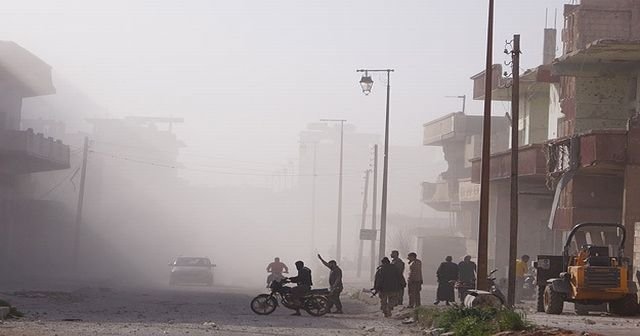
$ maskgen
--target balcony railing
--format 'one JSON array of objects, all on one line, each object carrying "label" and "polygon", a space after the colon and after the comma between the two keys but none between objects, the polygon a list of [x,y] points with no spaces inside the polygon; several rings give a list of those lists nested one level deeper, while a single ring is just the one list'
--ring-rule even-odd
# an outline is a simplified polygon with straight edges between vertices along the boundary
[{"label": "balcony railing", "polygon": [[617,170],[623,169],[627,159],[627,132],[624,130],[601,130],[584,133],[571,137],[558,139],[550,142],[547,149],[549,159],[548,162],[548,170],[550,174],[555,175],[561,174],[570,170],[581,168]]},{"label": "balcony railing", "polygon": [[[538,144],[524,146],[519,148],[519,154],[518,173],[520,177],[546,177],[547,171],[547,162],[544,149],[544,145]],[[511,175],[511,150],[492,154],[490,162],[490,179],[495,180],[508,179]],[[472,160],[472,182],[480,184],[481,162],[480,157]]]},{"label": "balcony railing", "polygon": [[70,152],[69,147],[60,141],[45,137],[41,133],[36,134],[30,129],[24,131],[12,130],[8,130],[0,131],[0,173],[11,174],[24,174],[47,171],[65,169],[70,168]]}]

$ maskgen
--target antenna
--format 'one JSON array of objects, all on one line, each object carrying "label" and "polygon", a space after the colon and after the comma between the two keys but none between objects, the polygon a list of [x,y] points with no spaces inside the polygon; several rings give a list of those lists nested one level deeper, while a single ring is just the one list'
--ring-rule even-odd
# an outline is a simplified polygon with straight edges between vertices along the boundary
[{"label": "antenna", "polygon": [[545,8],[545,28],[548,28],[548,8]]}]

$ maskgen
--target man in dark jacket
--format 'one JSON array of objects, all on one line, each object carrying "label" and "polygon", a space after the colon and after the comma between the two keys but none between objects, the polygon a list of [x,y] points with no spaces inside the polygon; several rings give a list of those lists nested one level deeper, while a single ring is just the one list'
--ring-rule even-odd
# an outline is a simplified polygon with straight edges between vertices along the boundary
[{"label": "man in dark jacket", "polygon": [[458,263],[458,271],[459,273],[458,280],[461,284],[458,290],[460,300],[463,304],[466,296],[466,292],[470,289],[475,288],[476,281],[476,277],[477,265],[471,260],[471,256],[467,254],[462,261]]},{"label": "man in dark jacket", "polygon": [[391,252],[391,264],[397,267],[402,277],[403,283],[402,287],[398,293],[398,295],[396,299],[396,304],[398,305],[402,305],[403,303],[404,291],[405,286],[406,288],[406,281],[404,277],[405,265],[404,261],[399,257],[399,253],[396,249]]},{"label": "man in dark jacket", "polygon": [[340,295],[343,290],[342,275],[342,271],[335,260],[331,260],[327,263],[319,254],[317,255],[320,260],[326,267],[330,269],[329,281],[330,289],[330,293],[328,297],[329,301],[329,311],[335,305],[337,310],[333,313],[339,314],[343,314],[342,308],[342,304],[340,299]]},{"label": "man in dark jacket", "polygon": [[452,262],[452,257],[447,255],[445,262],[441,263],[437,271],[438,288],[437,289],[437,298],[433,305],[438,305],[440,301],[445,301],[446,305],[450,305],[450,301],[455,303],[454,282],[458,280],[458,265]]},{"label": "man in dark jacket", "polygon": [[303,261],[296,261],[295,265],[298,271],[298,275],[294,277],[289,278],[290,281],[297,284],[297,286],[291,289],[292,298],[297,308],[295,309],[296,311],[293,315],[299,316],[300,314],[301,299],[306,293],[310,291],[312,284],[312,277],[310,268],[305,267]]},{"label": "man in dark jacket", "polygon": [[375,275],[374,289],[377,293],[381,302],[381,309],[385,317],[390,317],[392,309],[395,304],[395,298],[397,297],[397,293],[402,287],[402,276],[398,270],[398,268],[391,264],[389,258],[385,257],[381,260],[381,264],[378,268]]}]

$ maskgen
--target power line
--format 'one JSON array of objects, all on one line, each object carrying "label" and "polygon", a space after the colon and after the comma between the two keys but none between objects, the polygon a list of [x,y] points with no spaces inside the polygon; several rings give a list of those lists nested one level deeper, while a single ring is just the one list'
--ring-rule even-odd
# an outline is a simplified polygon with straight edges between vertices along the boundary
[{"label": "power line", "polygon": [[[223,175],[244,176],[255,176],[278,177],[313,177],[315,174],[269,174],[247,173],[237,173],[225,171],[212,170],[206,169],[190,168],[177,165],[165,164],[154,162],[118,155],[111,153],[90,150],[90,153],[104,156],[125,161],[148,165],[162,168],[183,170],[200,172],[204,172]],[[338,174],[317,174],[314,176],[338,176]],[[360,176],[360,174],[352,174],[344,176]]]},{"label": "power line", "polygon": [[264,165],[269,166],[275,166],[279,167],[282,165],[275,163],[243,160],[224,158],[226,157],[200,154],[191,152],[177,151],[179,150],[174,151],[141,147],[129,145],[110,142],[93,140],[93,142],[103,144],[119,147],[126,148],[136,149],[141,150],[147,152],[151,152],[166,153],[177,154],[181,156],[188,156],[206,158],[217,160],[221,160],[226,161],[243,163]]},{"label": "power line", "polygon": [[80,168],[79,164],[74,171],[71,174],[67,175],[57,183],[48,190],[36,199],[43,199],[58,188],[64,183],[71,180],[77,173]]}]

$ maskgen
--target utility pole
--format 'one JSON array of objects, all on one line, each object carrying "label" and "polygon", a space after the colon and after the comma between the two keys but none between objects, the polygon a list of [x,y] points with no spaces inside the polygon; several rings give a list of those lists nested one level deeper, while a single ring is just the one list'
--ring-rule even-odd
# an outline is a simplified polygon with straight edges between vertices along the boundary
[{"label": "utility pole", "polygon": [[87,164],[88,156],[89,140],[88,136],[85,136],[84,140],[83,157],[80,182],[75,225],[74,241],[73,250],[73,255],[74,269],[77,270],[78,268],[79,254],[79,244],[82,216],[84,197]]},{"label": "utility pole", "polygon": [[[377,185],[378,169],[378,146],[376,143],[374,146],[373,177],[373,181],[372,202],[372,231],[377,232],[376,224],[377,210],[377,199],[378,189]],[[380,259],[376,257],[375,249],[376,239],[372,239],[371,242],[371,248],[370,252],[371,256],[370,277],[373,281],[374,278],[377,260]]]},{"label": "utility pole", "polygon": [[484,111],[483,120],[483,133],[481,165],[480,206],[478,232],[478,248],[477,289],[482,290],[489,290],[487,278],[488,274],[488,240],[489,218],[490,174],[491,144],[491,119],[493,60],[492,61],[493,45],[494,5],[494,0],[489,0],[488,17],[487,42],[486,58],[485,79]]},{"label": "utility pole", "polygon": [[316,197],[317,199],[316,193],[317,171],[317,143],[313,143],[313,167],[312,176],[313,174],[312,181],[312,210],[311,233],[311,239],[312,257],[315,251],[315,237],[316,215]]},{"label": "utility pole", "polygon": [[[365,170],[365,176],[364,193],[363,198],[362,211],[361,230],[365,229],[368,200],[368,191],[369,181],[370,169]],[[357,264],[357,277],[359,278],[361,275],[362,261],[363,255],[364,241],[360,238],[359,247],[358,257]]]},{"label": "utility pole", "polygon": [[516,263],[518,243],[518,181],[519,169],[518,165],[519,155],[519,100],[520,88],[519,83],[520,77],[519,73],[520,61],[520,35],[516,34],[513,38],[513,50],[511,51],[512,61],[512,75],[513,81],[512,86],[511,117],[512,121],[511,130],[511,189],[510,220],[510,237],[509,256],[508,279],[508,307],[514,307],[516,294]]},{"label": "utility pole", "polygon": [[339,264],[341,261],[341,253],[342,231],[342,200],[343,178],[343,158],[344,150],[343,152],[344,140],[344,123],[347,121],[343,119],[321,119],[321,121],[330,122],[340,122],[340,147],[339,170],[338,197],[337,231],[336,252],[336,259]]}]

